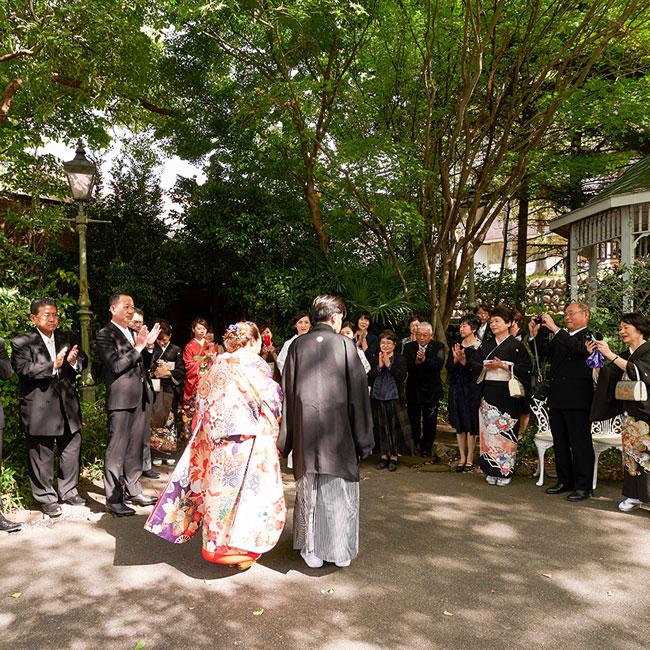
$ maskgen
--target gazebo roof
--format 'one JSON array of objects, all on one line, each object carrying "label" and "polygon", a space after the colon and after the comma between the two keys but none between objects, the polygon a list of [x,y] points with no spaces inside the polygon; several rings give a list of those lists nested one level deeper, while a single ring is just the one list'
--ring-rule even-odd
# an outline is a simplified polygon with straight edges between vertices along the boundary
[{"label": "gazebo roof", "polygon": [[600,193],[587,202],[584,206],[551,221],[550,230],[568,238],[571,224],[598,213],[617,207],[641,203],[650,202],[650,155],[633,165],[623,172],[621,176]]}]

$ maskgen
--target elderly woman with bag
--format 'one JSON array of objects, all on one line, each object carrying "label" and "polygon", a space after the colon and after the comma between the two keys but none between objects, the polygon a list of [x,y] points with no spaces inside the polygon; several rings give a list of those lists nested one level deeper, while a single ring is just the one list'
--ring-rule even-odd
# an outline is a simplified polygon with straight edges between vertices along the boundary
[{"label": "elderly woman with bag", "polygon": [[519,435],[519,416],[525,404],[523,384],[530,384],[531,360],[523,344],[508,332],[514,318],[511,311],[501,305],[490,311],[489,325],[494,338],[484,337],[477,355],[473,356],[470,363],[479,384],[480,465],[488,483],[493,485],[506,486],[510,483],[513,473]]},{"label": "elderly woman with bag", "polygon": [[621,511],[629,512],[637,508],[643,503],[650,503],[650,401],[649,397],[650,379],[650,322],[640,313],[628,313],[621,317],[619,336],[628,348],[619,355],[613,352],[605,341],[588,341],[586,345],[590,352],[598,349],[611,363],[600,370],[592,414],[592,419],[604,419],[623,413],[623,426],[622,437],[625,466],[623,489],[624,500],[618,506]]}]

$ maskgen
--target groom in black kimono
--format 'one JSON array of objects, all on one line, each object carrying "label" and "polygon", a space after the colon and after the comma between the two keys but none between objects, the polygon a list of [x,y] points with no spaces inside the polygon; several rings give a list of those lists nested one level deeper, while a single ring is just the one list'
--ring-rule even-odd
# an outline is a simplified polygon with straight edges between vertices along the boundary
[{"label": "groom in black kimono", "polygon": [[321,567],[324,561],[333,562],[338,566],[348,566],[358,553],[359,459],[370,455],[374,446],[373,425],[366,374],[352,340],[339,334],[346,311],[343,302],[337,297],[324,295],[315,298],[311,310],[312,322],[316,323],[310,332],[297,338],[290,347],[282,375],[282,385],[284,396],[283,415],[277,447],[285,457],[293,450],[293,470],[296,481],[296,499],[294,511],[294,548],[299,549],[304,560],[312,568]]}]

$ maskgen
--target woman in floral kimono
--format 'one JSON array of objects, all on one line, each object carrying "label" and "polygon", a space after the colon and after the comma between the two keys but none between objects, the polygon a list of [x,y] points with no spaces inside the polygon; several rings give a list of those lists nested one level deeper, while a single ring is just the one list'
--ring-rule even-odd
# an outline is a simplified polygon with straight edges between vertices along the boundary
[{"label": "woman in floral kimono", "polygon": [[286,517],[286,508],[276,445],[281,407],[281,389],[272,379],[269,367],[259,356],[261,340],[257,326],[251,322],[241,322],[229,327],[224,337],[227,353],[220,356],[199,383],[197,401],[197,423],[190,443],[178,464],[166,488],[145,524],[146,529],[163,538],[176,543],[185,542],[202,529],[203,557],[208,561],[248,568],[262,553],[271,549],[278,542]]},{"label": "woman in floral kimono", "polygon": [[[650,323],[641,313],[628,313],[621,317],[619,336],[627,348],[619,355],[612,351],[606,341],[591,341],[586,344],[590,352],[597,348],[611,363],[600,370],[597,388],[592,411],[592,419],[602,419],[593,417],[595,411],[604,406],[612,410],[605,417],[623,414],[623,427],[622,436],[625,471],[623,481],[623,496],[627,497],[618,506],[621,511],[630,512],[650,502],[650,398],[643,401],[616,399],[615,394],[616,383],[624,379],[643,382],[646,386],[647,398],[650,394]],[[629,398],[634,396],[628,393]]]},{"label": "woman in floral kimono", "polygon": [[188,441],[195,425],[194,418],[196,403],[196,393],[200,378],[207,371],[217,352],[215,345],[207,340],[206,336],[209,326],[206,320],[199,318],[195,318],[190,326],[194,336],[191,341],[186,344],[183,353],[183,360],[185,364],[186,372],[184,383],[183,406],[183,423],[182,438]]},{"label": "woman in floral kimono", "polygon": [[514,468],[519,432],[519,417],[526,400],[522,397],[511,397],[509,384],[512,374],[524,385],[530,382],[531,360],[523,344],[508,333],[513,319],[511,311],[501,305],[490,311],[490,328],[495,338],[484,338],[478,352],[470,362],[479,383],[479,405],[480,465],[488,483],[506,487],[510,483]]}]

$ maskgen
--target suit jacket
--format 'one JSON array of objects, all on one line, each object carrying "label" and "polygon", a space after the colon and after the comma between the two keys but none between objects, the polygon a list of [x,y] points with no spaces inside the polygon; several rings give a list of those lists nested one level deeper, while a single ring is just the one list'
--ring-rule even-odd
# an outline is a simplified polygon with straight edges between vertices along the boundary
[{"label": "suit jacket", "polygon": [[[555,335],[548,341],[538,343],[537,337],[530,342],[531,346],[537,346],[538,354],[547,357],[550,361],[550,369],[547,373],[550,380],[549,408],[568,409],[591,409],[594,392],[592,370],[586,363],[589,353],[585,344],[592,334],[591,330],[585,329],[572,336],[565,329],[559,329]],[[595,338],[601,338],[599,334]]]},{"label": "suit jacket", "polygon": [[[0,380],[6,380],[11,378],[12,372],[11,362],[7,353],[6,346],[4,339],[0,338]],[[0,435],[5,426],[5,420],[2,405],[2,401],[0,397]]]},{"label": "suit jacket", "polygon": [[[72,433],[81,430],[81,412],[76,384],[76,376],[89,364],[86,354],[79,348],[76,371],[66,360],[56,374],[53,373],[53,364],[46,346],[39,332],[35,327],[11,340],[12,349],[11,362],[14,370],[19,378],[20,400],[20,419],[25,435],[46,436],[59,436],[64,434],[66,421]],[[53,334],[57,353],[66,346],[69,350],[75,345],[79,346],[79,337],[71,331],[57,328]]]},{"label": "suit jacket", "polygon": [[178,402],[181,402],[183,398],[183,384],[186,372],[185,363],[183,357],[183,350],[178,346],[172,343],[168,345],[164,352],[161,346],[156,342],[154,345],[151,362],[151,372],[155,371],[159,360],[171,362],[175,363],[174,370],[171,371],[171,378],[161,378],[161,387],[164,392],[174,394]]},{"label": "suit jacket", "polygon": [[432,339],[427,346],[425,353],[425,360],[420,364],[416,364],[416,358],[419,348],[417,341],[408,343],[404,349],[404,356],[406,360],[408,375],[406,386],[406,393],[408,401],[415,400],[417,404],[423,405],[439,401],[443,393],[440,372],[445,362],[445,350],[443,344]]},{"label": "suit jacket", "polygon": [[293,450],[294,476],[298,479],[307,473],[329,474],[350,481],[359,481],[359,457],[368,457],[374,446],[373,422],[366,375],[353,341],[337,333],[327,324],[316,324],[309,333],[296,338],[289,349],[282,376],[282,388],[284,396],[283,414],[277,447],[285,457]]},{"label": "suit jacket", "polygon": [[97,333],[97,352],[103,364],[106,388],[106,410],[122,410],[133,409],[144,402],[153,403],[153,388],[148,373],[153,355],[145,349],[141,353],[136,350],[117,326],[111,322]]}]

